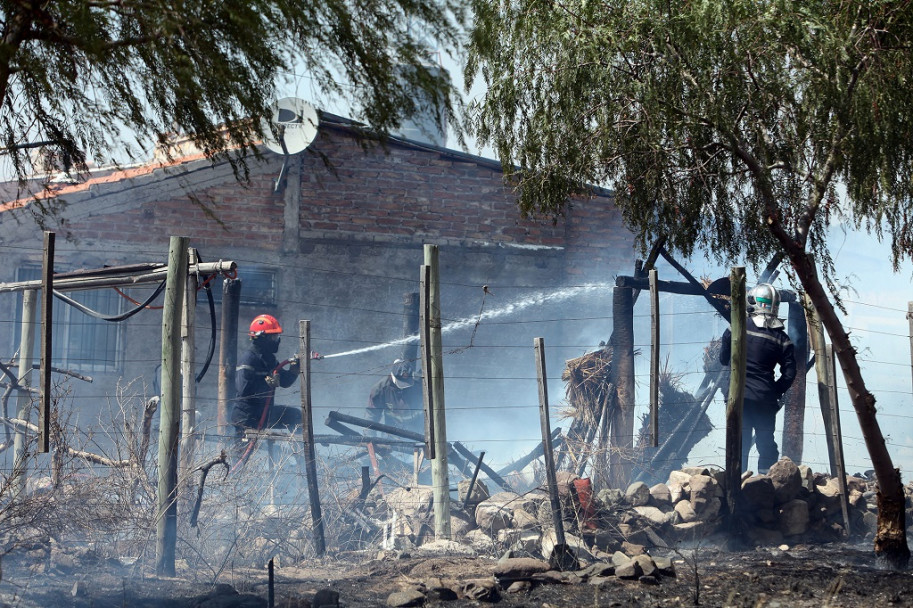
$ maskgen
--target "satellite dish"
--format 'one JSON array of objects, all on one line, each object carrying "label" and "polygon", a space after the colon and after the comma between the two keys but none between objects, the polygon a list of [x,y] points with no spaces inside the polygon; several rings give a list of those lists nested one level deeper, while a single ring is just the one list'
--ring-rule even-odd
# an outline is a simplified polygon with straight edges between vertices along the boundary
[{"label": "satellite dish", "polygon": [[[279,154],[290,155],[299,153],[307,148],[316,136],[318,124],[318,117],[315,108],[304,100],[292,97],[287,97],[278,100],[272,104],[272,113],[269,121],[263,120],[264,144],[272,151]],[[278,135],[278,139],[273,136],[273,127]]]}]

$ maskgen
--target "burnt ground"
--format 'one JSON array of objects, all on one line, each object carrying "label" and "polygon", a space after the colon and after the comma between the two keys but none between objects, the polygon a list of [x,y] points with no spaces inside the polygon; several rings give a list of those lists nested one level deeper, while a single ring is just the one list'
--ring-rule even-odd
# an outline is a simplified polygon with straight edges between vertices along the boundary
[{"label": "burnt ground", "polygon": [[[656,584],[606,577],[597,584],[570,576],[566,582],[537,583],[519,593],[500,592],[497,605],[549,607],[568,606],[620,607],[647,606],[808,607],[913,606],[913,571],[898,572],[878,567],[870,546],[820,545],[724,552],[710,547],[673,555],[676,577],[661,576]],[[217,608],[267,606],[268,580],[266,567],[260,570],[225,568],[220,578],[221,587],[214,588],[211,581],[187,571],[174,578],[156,577],[109,560],[67,571],[59,566],[48,569],[24,553],[4,557],[0,587],[0,606],[48,608],[58,606],[103,608],[130,607]],[[317,591],[328,587],[338,592],[340,605],[351,608],[384,606],[391,593],[407,587],[413,589],[436,579],[456,589],[470,580],[492,579],[493,558],[450,556],[422,557],[388,553],[379,558],[352,555],[275,568],[274,581],[274,605],[278,608],[308,607]],[[467,599],[443,600],[427,597],[425,606],[484,606],[487,602]]]}]

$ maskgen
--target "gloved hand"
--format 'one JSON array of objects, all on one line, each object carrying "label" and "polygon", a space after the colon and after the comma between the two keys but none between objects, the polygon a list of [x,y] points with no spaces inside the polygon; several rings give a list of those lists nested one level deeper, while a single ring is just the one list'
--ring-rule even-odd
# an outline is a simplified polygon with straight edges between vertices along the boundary
[{"label": "gloved hand", "polygon": [[293,354],[287,359],[289,367],[294,367],[299,365],[299,358],[297,354]]},{"label": "gloved hand", "polygon": [[271,388],[275,388],[279,386],[279,374],[275,373],[265,377],[265,381],[267,385]]}]

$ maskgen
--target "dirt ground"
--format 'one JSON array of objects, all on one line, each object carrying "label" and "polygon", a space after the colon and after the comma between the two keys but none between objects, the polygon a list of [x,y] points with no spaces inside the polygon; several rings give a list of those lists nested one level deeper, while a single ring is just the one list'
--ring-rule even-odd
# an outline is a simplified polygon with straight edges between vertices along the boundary
[{"label": "dirt ground", "polygon": [[[711,547],[672,554],[676,577],[662,576],[655,585],[609,577],[596,584],[570,575],[569,582],[538,583],[517,594],[500,589],[498,605],[539,607],[578,606],[609,607],[658,606],[806,607],[913,606],[913,571],[898,572],[879,567],[869,546],[822,545],[726,552]],[[4,557],[0,587],[0,607],[45,608],[60,606],[103,608],[126,607],[222,608],[268,606],[269,589],[267,570],[227,569],[220,578],[218,587],[188,571],[175,578],[155,577],[110,560],[70,572],[33,563],[24,553]],[[319,590],[329,588],[339,593],[339,605],[353,608],[384,606],[390,594],[401,589],[416,588],[438,578],[452,588],[476,579],[492,579],[495,558],[455,556],[420,557],[387,553],[382,558],[352,555],[274,568],[274,605],[278,608],[306,608]],[[424,606],[481,606],[488,602],[466,599],[442,600],[427,596]]]}]

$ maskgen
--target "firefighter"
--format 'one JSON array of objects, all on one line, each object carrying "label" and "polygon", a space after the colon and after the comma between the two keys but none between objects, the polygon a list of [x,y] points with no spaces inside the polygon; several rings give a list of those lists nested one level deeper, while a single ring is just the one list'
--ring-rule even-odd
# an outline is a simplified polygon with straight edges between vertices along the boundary
[{"label": "firefighter", "polygon": [[422,434],[424,433],[424,422],[421,390],[420,385],[416,385],[413,365],[407,361],[396,359],[393,364],[390,373],[374,385],[369,394],[367,409],[367,418],[375,422],[379,422],[402,429]]},{"label": "firefighter", "polygon": [[[743,471],[748,470],[748,457],[752,442],[752,431],[758,452],[758,473],[766,473],[780,456],[774,437],[776,415],[782,406],[781,398],[793,383],[796,375],[796,365],[793,344],[784,330],[782,321],[778,318],[779,294],[771,284],[762,283],[752,288],[747,297],[748,315],[746,330],[746,373],[743,404],[741,465]],[[729,366],[731,354],[731,331],[727,328],[722,337],[720,361],[723,365]],[[779,366],[779,378],[775,378],[775,370]]]},{"label": "firefighter", "polygon": [[275,391],[277,387],[289,388],[299,376],[299,359],[294,355],[280,364],[275,355],[279,348],[282,329],[277,319],[271,315],[263,314],[253,319],[249,329],[250,345],[239,359],[235,374],[236,400],[229,419],[235,429],[237,444],[240,444],[246,430],[251,429],[259,430],[278,427],[292,430],[301,424],[301,413],[299,408],[279,406],[274,403]]}]

